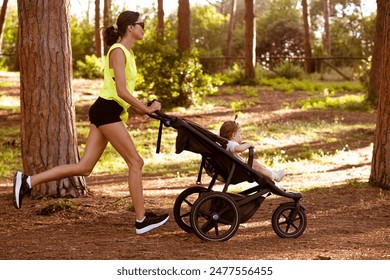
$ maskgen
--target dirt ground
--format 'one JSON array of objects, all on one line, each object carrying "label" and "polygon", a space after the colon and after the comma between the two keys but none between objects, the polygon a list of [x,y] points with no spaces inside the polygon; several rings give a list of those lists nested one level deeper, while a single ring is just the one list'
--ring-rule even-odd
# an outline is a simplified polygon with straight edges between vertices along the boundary
[{"label": "dirt ground", "polygon": [[[104,176],[94,173],[86,179],[91,192],[89,196],[73,199],[73,207],[50,215],[38,215],[43,208],[54,203],[56,199],[42,200],[28,198],[24,200],[22,209],[16,210],[12,203],[12,179],[0,179],[0,260],[27,259],[45,260],[56,259],[109,260],[183,260],[222,259],[310,260],[390,260],[390,193],[364,184],[369,179],[373,135],[369,134],[366,139],[347,144],[351,148],[345,153],[352,160],[323,165],[299,162],[299,166],[280,166],[293,169],[278,186],[303,193],[302,203],[306,208],[308,223],[306,230],[298,239],[284,239],[277,236],[271,226],[272,213],[280,203],[287,200],[276,196],[268,197],[249,221],[240,225],[236,234],[227,242],[205,242],[179,228],[173,217],[173,205],[178,194],[195,183],[196,177],[180,178],[169,178],[158,176],[148,176],[144,178],[144,191],[147,208],[161,213],[168,212],[172,216],[166,225],[141,236],[136,235],[134,226],[135,214],[126,207],[129,201],[126,178],[123,174],[116,176]],[[340,121],[375,123],[375,113],[344,113],[329,111],[320,112],[292,110],[281,110],[281,104],[300,98],[300,93],[287,95],[276,92],[259,92],[260,103],[245,110],[245,115],[260,122],[285,121],[295,119],[310,121],[334,121],[336,114]],[[185,116],[201,124],[232,116],[229,108],[221,106],[209,112]],[[0,116],[0,125],[19,120],[17,114],[7,114],[3,111]],[[275,139],[274,145],[285,148],[291,146],[295,139]],[[83,92],[87,86],[75,83],[75,93]],[[146,119],[132,119],[132,126],[149,120]],[[326,147],[335,150],[343,147]],[[238,97],[231,95],[227,101]],[[311,190],[304,190],[310,187],[316,187]],[[204,182],[209,182],[206,176]]]}]

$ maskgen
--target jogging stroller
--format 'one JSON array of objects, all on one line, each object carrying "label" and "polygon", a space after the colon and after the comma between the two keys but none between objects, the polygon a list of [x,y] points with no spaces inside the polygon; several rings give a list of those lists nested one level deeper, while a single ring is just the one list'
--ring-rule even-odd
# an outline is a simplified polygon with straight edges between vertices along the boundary
[{"label": "jogging stroller", "polygon": [[[254,151],[252,147],[249,151],[248,164],[242,161],[225,149],[227,140],[211,132],[199,125],[189,120],[165,114],[160,111],[148,115],[160,121],[156,152],[159,153],[160,149],[163,126],[177,129],[176,148],[177,155],[185,150],[200,154],[202,158],[197,180],[197,186],[187,188],[176,198],[173,211],[175,220],[179,227],[185,231],[195,233],[200,239],[208,241],[225,241],[231,238],[237,231],[240,224],[249,220],[267,197],[273,194],[290,199],[290,201],[282,203],[274,210],[272,217],[272,228],[278,236],[284,238],[297,238],[305,231],[307,220],[304,206],[300,204],[301,193],[286,192],[275,185],[275,183],[252,168]],[[229,186],[238,184],[244,182],[254,183],[255,186],[238,193],[228,193]],[[201,180],[203,169],[212,177],[208,187],[203,187]],[[223,191],[212,190],[218,180],[223,182]]]}]

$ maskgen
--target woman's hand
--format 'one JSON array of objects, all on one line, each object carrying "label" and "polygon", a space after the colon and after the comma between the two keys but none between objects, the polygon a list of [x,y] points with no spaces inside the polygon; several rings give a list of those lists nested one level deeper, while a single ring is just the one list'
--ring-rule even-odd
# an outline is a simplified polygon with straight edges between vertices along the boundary
[{"label": "woman's hand", "polygon": [[151,105],[149,106],[148,107],[149,112],[147,113],[152,113],[156,111],[161,110],[161,103],[157,101],[153,101]]}]

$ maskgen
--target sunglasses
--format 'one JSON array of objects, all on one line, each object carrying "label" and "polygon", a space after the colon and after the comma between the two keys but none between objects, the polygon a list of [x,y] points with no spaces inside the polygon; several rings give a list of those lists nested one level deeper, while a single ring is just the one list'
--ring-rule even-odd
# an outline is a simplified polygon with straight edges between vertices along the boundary
[{"label": "sunglasses", "polygon": [[144,22],[135,22],[134,25],[140,25],[141,28],[144,29]]}]

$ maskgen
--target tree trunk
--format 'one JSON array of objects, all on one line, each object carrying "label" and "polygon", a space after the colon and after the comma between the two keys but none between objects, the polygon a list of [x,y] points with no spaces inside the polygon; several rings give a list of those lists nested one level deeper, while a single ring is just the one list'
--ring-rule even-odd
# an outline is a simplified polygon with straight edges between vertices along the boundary
[{"label": "tree trunk", "polygon": [[227,42],[226,57],[226,63],[225,67],[228,67],[230,64],[230,59],[232,55],[233,40],[234,28],[235,22],[236,8],[237,4],[236,0],[231,0],[231,5],[230,14],[229,25]]},{"label": "tree trunk", "polygon": [[[35,174],[62,164],[76,163],[79,159],[77,139],[75,124],[75,107],[72,97],[72,57],[70,41],[70,27],[69,0],[18,0],[19,22],[19,41],[18,45],[20,62],[21,136],[22,156],[24,173]],[[62,180],[43,184],[34,189],[39,195],[76,197],[86,192],[86,184],[83,177],[74,177]]]},{"label": "tree trunk", "polygon": [[189,0],[179,0],[178,13],[178,47],[181,52],[184,52],[190,49],[191,45],[190,24],[190,7]]},{"label": "tree trunk", "polygon": [[4,0],[1,8],[0,17],[0,54],[2,50],[3,29],[5,24],[5,22],[6,12],[8,4],[8,0]]},{"label": "tree trunk", "polygon": [[304,32],[304,40],[305,60],[305,69],[306,73],[313,73],[315,70],[314,64],[312,58],[311,42],[310,29],[309,20],[308,9],[307,0],[303,0],[301,1],[302,7],[303,20]]},{"label": "tree trunk", "polygon": [[164,17],[163,0],[158,0],[157,17],[158,17],[157,30],[157,36],[162,39],[163,37],[164,39],[165,32]]},{"label": "tree trunk", "polygon": [[[104,0],[103,23],[104,27],[108,27],[111,26],[112,23],[110,22],[112,21],[111,16],[111,0]],[[106,55],[109,49],[109,46],[106,45],[104,41],[104,55]]]},{"label": "tree trunk", "polygon": [[379,74],[380,86],[375,134],[373,154],[371,168],[370,182],[374,185],[378,186],[384,189],[390,189],[390,2],[387,0],[377,0],[377,12],[378,18],[383,20],[382,25],[384,28],[382,34],[376,33],[380,38],[374,41],[381,45],[382,53],[382,65]]},{"label": "tree trunk", "polygon": [[325,50],[327,55],[330,56],[331,54],[331,50],[330,31],[329,15],[330,11],[330,0],[323,0],[324,19],[324,27],[325,31],[324,44]]},{"label": "tree trunk", "polygon": [[100,0],[95,0],[95,45],[96,53],[95,53],[97,57],[101,57],[102,55],[102,45],[100,29]]},{"label": "tree trunk", "polygon": [[255,0],[245,0],[245,40],[244,44],[245,58],[245,73],[246,77],[250,79],[255,79],[256,51],[256,36],[255,13]]},{"label": "tree trunk", "polygon": [[385,24],[385,14],[378,11],[383,11],[384,7],[384,1],[377,1],[377,9],[376,22],[374,44],[371,65],[368,92],[368,98],[372,103],[376,105],[378,101],[378,97],[379,95],[382,69],[383,55],[383,45],[381,41],[383,39],[381,34],[384,34],[385,27],[384,22]]}]

